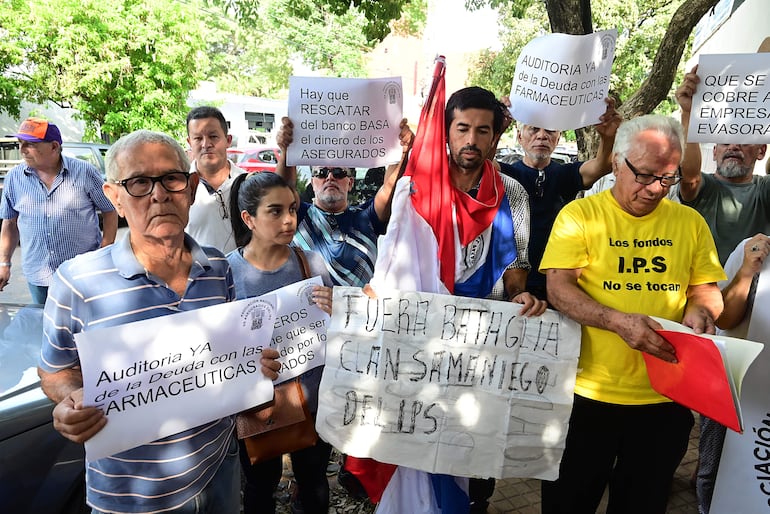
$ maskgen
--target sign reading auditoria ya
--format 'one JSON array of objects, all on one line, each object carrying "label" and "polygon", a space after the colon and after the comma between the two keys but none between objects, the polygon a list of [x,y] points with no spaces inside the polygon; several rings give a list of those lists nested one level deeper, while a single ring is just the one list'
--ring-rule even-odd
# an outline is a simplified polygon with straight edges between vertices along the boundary
[{"label": "sign reading auditoria ya", "polygon": [[331,325],[327,333],[327,357],[321,384],[316,427],[322,438],[345,453],[431,472],[460,476],[557,478],[570,415],[581,334],[579,324],[551,310],[536,318],[519,317],[520,304],[416,292],[390,291],[372,299],[358,288],[335,287]]},{"label": "sign reading auditoria ya", "polygon": [[288,117],[293,121],[293,141],[287,150],[287,165],[320,165],[354,167],[377,167],[398,162],[401,157],[399,137],[403,106],[401,77],[373,79],[350,79],[292,76],[289,81]]},{"label": "sign reading auditoria ya", "polygon": [[270,342],[275,322],[275,296],[266,296],[242,300],[140,321],[103,329],[83,331],[75,335],[83,373],[84,405],[100,407],[109,419],[105,427],[85,443],[87,460],[96,460],[200,425],[250,408],[272,399],[272,382],[261,373],[261,348]]},{"label": "sign reading auditoria ya", "polygon": [[607,95],[617,36],[615,29],[585,35],[549,34],[534,39],[527,44],[521,52],[516,65],[510,96],[511,106],[510,111],[514,119],[522,123],[552,130],[563,130],[574,129],[598,123],[600,117],[606,110],[605,99]]},{"label": "sign reading auditoria ya", "polygon": [[770,77],[770,53],[753,53],[751,54],[735,54],[701,55],[699,59],[698,74],[700,81],[693,97],[688,134],[688,142],[695,142],[758,144],[770,143]]}]

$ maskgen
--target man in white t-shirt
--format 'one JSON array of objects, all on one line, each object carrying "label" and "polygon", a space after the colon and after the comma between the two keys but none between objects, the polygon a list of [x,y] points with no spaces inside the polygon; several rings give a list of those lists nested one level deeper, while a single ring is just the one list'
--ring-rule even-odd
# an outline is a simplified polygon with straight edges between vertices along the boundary
[{"label": "man in white t-shirt", "polygon": [[186,122],[188,139],[193,160],[190,171],[198,173],[200,179],[194,204],[190,207],[190,216],[186,231],[202,246],[210,246],[216,248],[226,254],[237,247],[230,220],[230,194],[232,183],[235,177],[246,172],[228,160],[226,152],[232,141],[232,136],[227,133],[227,124],[221,110],[210,106],[201,106],[193,109],[188,113]]}]

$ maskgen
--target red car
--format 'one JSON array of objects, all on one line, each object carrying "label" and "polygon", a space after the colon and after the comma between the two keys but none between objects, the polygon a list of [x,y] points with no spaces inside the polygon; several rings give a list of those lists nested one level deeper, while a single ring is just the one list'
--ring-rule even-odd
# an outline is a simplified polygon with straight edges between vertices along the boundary
[{"label": "red car", "polygon": [[278,147],[266,146],[252,146],[254,147],[232,148],[228,148],[227,151],[228,158],[241,168],[248,172],[258,172],[269,171],[274,172],[280,155],[280,150]]}]

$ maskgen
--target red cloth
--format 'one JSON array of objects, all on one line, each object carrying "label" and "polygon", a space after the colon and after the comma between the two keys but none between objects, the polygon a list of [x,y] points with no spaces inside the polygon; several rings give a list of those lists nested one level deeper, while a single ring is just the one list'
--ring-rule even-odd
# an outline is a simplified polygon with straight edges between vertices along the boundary
[{"label": "red cloth", "polygon": [[397,467],[396,465],[383,463],[367,458],[358,458],[350,456],[346,456],[344,465],[345,469],[355,476],[359,481],[366,491],[370,499],[374,503],[378,503],[386,487]]},{"label": "red cloth", "polygon": [[[411,197],[415,210],[432,228],[439,246],[440,278],[450,292],[454,292],[455,262],[455,251],[456,242],[454,230],[456,225],[460,244],[466,246],[491,225],[498,211],[504,192],[502,180],[489,161],[485,162],[479,189],[475,199],[454,187],[450,179],[445,122],[445,63],[441,57],[436,64],[433,83],[426,103],[423,109],[405,175],[412,177],[413,193]],[[456,212],[452,216],[452,207]]]}]

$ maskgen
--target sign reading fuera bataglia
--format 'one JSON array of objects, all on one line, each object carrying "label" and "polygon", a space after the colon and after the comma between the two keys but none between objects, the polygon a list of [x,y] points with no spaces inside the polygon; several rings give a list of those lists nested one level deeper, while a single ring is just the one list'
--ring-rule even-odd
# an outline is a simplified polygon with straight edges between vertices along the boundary
[{"label": "sign reading fuera bataglia", "polygon": [[390,291],[370,299],[360,288],[334,287],[332,323],[327,333],[327,357],[320,389],[316,428],[323,438],[344,453],[431,472],[460,476],[557,478],[570,416],[581,335],[579,324],[552,310],[533,318],[519,316],[520,304],[426,293]]}]

